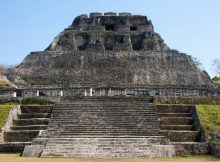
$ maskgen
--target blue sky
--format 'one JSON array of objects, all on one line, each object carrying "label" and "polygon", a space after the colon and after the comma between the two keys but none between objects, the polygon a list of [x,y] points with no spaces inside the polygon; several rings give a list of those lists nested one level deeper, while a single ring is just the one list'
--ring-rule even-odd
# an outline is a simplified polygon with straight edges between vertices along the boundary
[{"label": "blue sky", "polygon": [[74,17],[84,13],[88,14],[95,11],[100,12],[106,12],[110,11],[117,12],[129,12],[136,14],[146,15],[153,22],[156,32],[160,34],[168,46],[179,51],[193,56],[199,59],[207,72],[212,76],[215,74],[212,69],[211,63],[213,59],[217,58],[220,59],[220,0],[138,0],[134,1],[130,0],[77,0],[5,0],[0,0],[0,64],[4,64],[9,65],[18,64],[32,51],[42,51],[52,42],[55,36],[72,23]]}]

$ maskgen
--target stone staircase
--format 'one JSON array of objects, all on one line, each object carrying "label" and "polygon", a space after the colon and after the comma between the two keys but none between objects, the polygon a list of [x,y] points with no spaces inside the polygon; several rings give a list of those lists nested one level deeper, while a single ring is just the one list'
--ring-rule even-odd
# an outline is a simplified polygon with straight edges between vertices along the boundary
[{"label": "stone staircase", "polygon": [[208,146],[205,142],[205,136],[201,127],[200,124],[197,114],[195,106],[179,105],[157,105],[157,111],[158,113],[161,132],[161,134],[169,138],[173,145],[175,146],[176,154],[182,154],[186,153],[201,154],[208,153]]},{"label": "stone staircase", "polygon": [[146,100],[141,100],[127,99],[123,100],[111,98],[88,98],[84,100],[72,102],[61,102],[56,104],[53,109],[50,121],[46,130],[32,142],[32,145],[25,147],[24,156],[58,157],[92,157],[96,158],[117,157],[150,157],[148,158],[157,157],[170,157],[175,154],[173,146],[168,144],[170,141],[160,135],[159,123],[156,110],[153,104],[147,103]]},{"label": "stone staircase", "polygon": [[0,152],[23,152],[25,145],[29,145],[34,138],[38,135],[39,135],[41,131],[46,129],[51,113],[53,107],[51,106],[21,106],[20,109],[21,113],[17,115],[17,119],[13,120],[12,125],[9,131],[5,131],[4,134],[4,144],[1,144],[0,148]]}]

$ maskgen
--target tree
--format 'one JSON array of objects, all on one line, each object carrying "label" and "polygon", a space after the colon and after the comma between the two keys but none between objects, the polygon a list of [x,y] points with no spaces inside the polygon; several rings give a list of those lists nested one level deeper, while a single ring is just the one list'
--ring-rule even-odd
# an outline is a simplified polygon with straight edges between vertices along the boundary
[{"label": "tree", "polygon": [[218,59],[214,59],[212,63],[213,66],[215,71],[217,74],[218,75],[220,75],[220,60]]},{"label": "tree", "polygon": [[5,73],[7,68],[3,65],[0,65],[0,75],[6,74]]}]

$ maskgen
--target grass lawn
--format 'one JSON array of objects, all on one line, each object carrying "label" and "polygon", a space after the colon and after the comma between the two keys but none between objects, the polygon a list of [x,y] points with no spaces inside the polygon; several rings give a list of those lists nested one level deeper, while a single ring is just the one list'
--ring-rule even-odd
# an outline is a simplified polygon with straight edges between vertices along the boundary
[{"label": "grass lawn", "polygon": [[148,159],[86,159],[68,158],[31,158],[19,157],[19,155],[17,154],[0,154],[0,162],[205,162],[216,161],[220,161],[220,159],[219,157],[209,156],[194,156],[182,157],[170,158],[166,158],[160,159],[162,158]]},{"label": "grass lawn", "polygon": [[205,130],[206,137],[208,142],[214,144],[220,144],[220,142],[218,138],[220,137],[220,105],[197,105],[197,109],[201,124]]},{"label": "grass lawn", "polygon": [[10,105],[0,105],[0,129],[3,125],[4,127],[4,123],[7,117],[11,107],[13,106]]},{"label": "grass lawn", "polygon": [[218,134],[220,134],[220,105],[197,105],[197,108],[199,116],[201,120],[202,121],[200,121],[203,126],[204,127],[206,131],[210,132],[214,132]]}]

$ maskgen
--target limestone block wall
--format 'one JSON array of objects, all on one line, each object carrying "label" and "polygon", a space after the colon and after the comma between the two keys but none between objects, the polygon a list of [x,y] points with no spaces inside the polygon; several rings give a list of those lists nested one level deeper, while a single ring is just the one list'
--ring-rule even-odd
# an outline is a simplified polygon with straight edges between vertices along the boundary
[{"label": "limestone block wall", "polygon": [[[132,86],[141,86],[145,87],[152,86],[170,85],[179,86],[190,86],[194,87],[201,86],[211,86],[212,84],[211,80],[205,73],[198,69],[189,56],[184,54],[169,52],[132,52],[126,51],[116,52],[110,51],[101,53],[89,51],[85,52],[78,52],[70,51],[72,52],[65,51],[67,52],[39,52],[28,55],[24,61],[20,64],[18,68],[14,69],[14,73],[27,83],[22,85],[25,86],[29,85],[32,87],[35,85],[40,85],[47,86],[47,85],[68,87],[76,85],[80,86],[101,85],[106,85],[123,86],[127,87]],[[12,76],[7,76],[12,80],[15,78]]]},{"label": "limestone block wall", "polygon": [[17,119],[17,115],[21,113],[20,106],[15,106],[13,107],[12,107],[10,111],[6,120],[5,124],[2,129],[0,141],[2,143],[4,143],[4,132],[9,131],[12,125],[13,120]]}]

